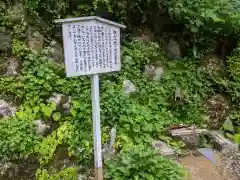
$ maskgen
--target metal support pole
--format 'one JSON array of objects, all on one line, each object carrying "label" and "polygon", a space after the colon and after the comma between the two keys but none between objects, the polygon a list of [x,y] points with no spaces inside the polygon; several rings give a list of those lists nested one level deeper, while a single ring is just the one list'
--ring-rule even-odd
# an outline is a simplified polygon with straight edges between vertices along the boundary
[{"label": "metal support pole", "polygon": [[101,134],[100,115],[100,101],[99,96],[100,98],[99,91],[99,75],[97,74],[95,74],[91,76],[92,86],[92,111],[93,125],[93,129],[94,147],[94,154],[96,173],[96,180],[103,180],[102,158],[101,139]]}]

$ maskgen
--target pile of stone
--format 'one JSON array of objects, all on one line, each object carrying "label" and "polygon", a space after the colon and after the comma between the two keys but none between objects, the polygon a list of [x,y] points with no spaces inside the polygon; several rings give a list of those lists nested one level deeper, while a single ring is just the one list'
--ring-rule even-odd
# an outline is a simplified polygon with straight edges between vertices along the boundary
[{"label": "pile of stone", "polygon": [[237,150],[226,150],[228,151],[224,151],[221,155],[221,166],[224,170],[228,170],[229,171],[233,174],[235,179],[238,180],[240,179],[240,152]]}]

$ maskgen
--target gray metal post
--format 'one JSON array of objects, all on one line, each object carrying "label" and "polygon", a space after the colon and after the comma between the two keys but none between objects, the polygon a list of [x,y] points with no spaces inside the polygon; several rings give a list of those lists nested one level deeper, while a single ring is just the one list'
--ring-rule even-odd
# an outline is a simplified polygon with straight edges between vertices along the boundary
[{"label": "gray metal post", "polygon": [[94,155],[96,171],[96,180],[103,180],[102,158],[101,139],[101,133],[100,116],[100,112],[99,85],[99,75],[97,74],[95,74],[91,76],[92,86],[92,109],[93,125],[93,129],[94,147]]}]

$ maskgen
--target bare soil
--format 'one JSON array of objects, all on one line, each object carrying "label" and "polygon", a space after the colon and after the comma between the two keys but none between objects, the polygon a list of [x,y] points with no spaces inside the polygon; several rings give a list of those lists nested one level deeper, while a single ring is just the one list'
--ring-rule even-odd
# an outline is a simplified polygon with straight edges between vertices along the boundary
[{"label": "bare soil", "polygon": [[[213,165],[211,161],[207,159],[203,156],[188,156],[180,159],[180,161],[188,171],[189,173],[187,179],[188,180],[235,180],[231,174],[232,173],[226,172],[228,171],[223,170],[217,166]],[[220,160],[219,158],[219,162],[220,164]]]}]

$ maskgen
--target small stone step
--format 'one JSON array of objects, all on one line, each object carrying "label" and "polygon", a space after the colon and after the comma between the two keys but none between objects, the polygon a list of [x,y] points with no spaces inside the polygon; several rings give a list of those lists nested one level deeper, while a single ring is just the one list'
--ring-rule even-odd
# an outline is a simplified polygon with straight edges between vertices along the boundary
[{"label": "small stone step", "polygon": [[221,152],[228,150],[238,150],[238,144],[236,144],[223,136],[222,134],[217,131],[209,131],[206,135],[212,140],[214,148],[220,151]]},{"label": "small stone step", "polygon": [[200,143],[200,135],[201,133],[207,131],[204,129],[197,129],[194,127],[191,126],[187,127],[182,127],[175,129],[173,129],[169,130],[170,135],[174,138],[180,140],[181,140],[185,143],[188,148],[192,149],[199,147]]},{"label": "small stone step", "polygon": [[157,141],[153,141],[152,144],[153,148],[157,150],[161,155],[174,159],[177,159],[177,155],[174,150],[170,147],[164,142],[163,141],[155,140]]},{"label": "small stone step", "polygon": [[170,132],[172,136],[182,136],[187,135],[198,134],[202,134],[200,133],[205,132],[208,130],[202,129],[197,129],[191,126],[189,127],[187,127],[175,129],[168,131]]}]

